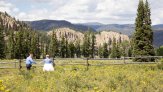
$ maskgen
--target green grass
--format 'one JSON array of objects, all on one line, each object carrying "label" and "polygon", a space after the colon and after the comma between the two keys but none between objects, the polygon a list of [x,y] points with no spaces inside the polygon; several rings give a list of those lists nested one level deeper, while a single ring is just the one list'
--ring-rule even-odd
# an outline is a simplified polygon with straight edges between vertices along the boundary
[{"label": "green grass", "polygon": [[[73,64],[77,64],[86,65],[87,61],[83,59],[58,59],[56,60],[55,61],[56,65],[62,65]],[[88,60],[89,64],[94,65],[105,65],[115,63],[124,63],[124,61],[122,60],[89,60],[89,62]],[[16,66],[18,69],[19,65],[18,61],[20,60],[15,60],[17,59],[13,60],[0,60],[0,62],[7,62],[9,63],[0,64],[0,68],[3,67],[9,67],[14,68]],[[43,60],[41,59],[37,60],[39,59],[35,60],[37,63],[36,65],[34,63],[34,66],[38,66],[42,65],[44,65],[39,63]],[[26,60],[22,60],[22,61],[21,65],[24,66],[25,66],[25,62],[24,61]],[[132,60],[125,60],[125,62],[132,62]],[[16,65],[14,65],[16,64],[11,62],[13,62],[17,62]]]},{"label": "green grass", "polygon": [[153,65],[125,65],[103,66],[91,66],[87,72],[86,67],[87,66],[56,66],[54,72],[44,72],[43,73],[42,68],[38,67],[29,72],[28,72],[24,69],[23,68],[20,72],[18,69],[1,69],[0,72],[0,79],[3,80],[3,85],[12,92],[162,92],[163,88],[163,71],[157,68],[155,64],[151,64]]}]

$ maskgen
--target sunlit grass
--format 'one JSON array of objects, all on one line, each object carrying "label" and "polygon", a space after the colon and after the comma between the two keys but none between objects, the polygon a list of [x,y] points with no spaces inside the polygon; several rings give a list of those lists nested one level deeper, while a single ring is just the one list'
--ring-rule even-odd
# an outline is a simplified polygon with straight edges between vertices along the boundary
[{"label": "sunlit grass", "polygon": [[54,72],[43,72],[41,67],[37,67],[29,72],[27,72],[24,68],[20,71],[17,69],[1,69],[0,72],[0,79],[4,80],[4,85],[12,92],[65,92],[116,92],[161,92],[163,89],[163,71],[158,69],[155,65],[125,65],[103,66],[90,66],[88,72],[86,66],[74,66],[70,65],[68,66],[56,66]]}]

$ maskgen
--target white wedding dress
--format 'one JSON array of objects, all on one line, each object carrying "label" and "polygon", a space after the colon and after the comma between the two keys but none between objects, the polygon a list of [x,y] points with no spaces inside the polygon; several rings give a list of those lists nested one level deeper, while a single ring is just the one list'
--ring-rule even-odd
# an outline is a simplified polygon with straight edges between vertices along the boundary
[{"label": "white wedding dress", "polygon": [[44,62],[43,60],[44,64],[43,71],[54,71],[54,69],[53,64],[51,59],[47,58],[45,60],[44,58]]}]

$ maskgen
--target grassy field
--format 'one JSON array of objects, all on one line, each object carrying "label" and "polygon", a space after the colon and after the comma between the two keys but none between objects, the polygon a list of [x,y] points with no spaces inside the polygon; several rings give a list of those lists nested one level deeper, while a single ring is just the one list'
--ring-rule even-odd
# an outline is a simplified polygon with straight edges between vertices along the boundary
[{"label": "grassy field", "polygon": [[29,72],[24,69],[20,70],[16,69],[1,69],[0,72],[0,90],[4,90],[0,92],[12,92],[162,92],[163,88],[163,71],[157,68],[155,64],[151,64],[149,65],[125,65],[103,66],[91,66],[87,72],[86,67],[87,66],[82,66],[78,65],[74,66],[73,65],[69,66],[56,66],[54,72],[43,72],[41,67],[37,67]]},{"label": "grassy field", "polygon": [[[75,64],[80,65],[86,65],[87,64],[87,60],[82,59],[78,58],[75,59],[71,58],[67,59],[59,58],[55,60],[55,64],[58,65],[71,65]],[[17,59],[13,60],[0,60],[0,68],[4,68],[2,67],[6,68],[8,67],[11,68],[15,68],[15,65],[18,69],[19,65],[19,60],[15,60]],[[124,63],[124,61],[122,60],[89,60],[89,62],[88,60],[89,64],[94,65],[104,65],[116,63]],[[38,59],[34,61],[38,62],[37,63],[37,64],[33,66],[40,66],[44,64],[41,64],[42,59]],[[22,60],[22,61],[21,65],[24,66],[25,66],[25,62],[24,61],[26,60]],[[125,60],[126,63],[132,62],[132,60]],[[16,62],[18,63],[15,63]]]}]

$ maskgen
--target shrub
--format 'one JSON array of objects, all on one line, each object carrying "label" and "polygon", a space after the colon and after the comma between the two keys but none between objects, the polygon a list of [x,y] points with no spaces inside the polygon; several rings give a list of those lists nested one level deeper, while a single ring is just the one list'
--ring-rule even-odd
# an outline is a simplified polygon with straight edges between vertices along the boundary
[{"label": "shrub", "polygon": [[163,59],[160,59],[158,64],[157,65],[158,69],[159,69],[163,70]]}]

